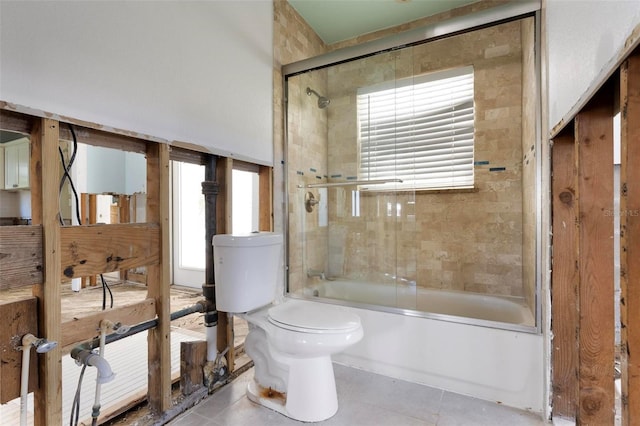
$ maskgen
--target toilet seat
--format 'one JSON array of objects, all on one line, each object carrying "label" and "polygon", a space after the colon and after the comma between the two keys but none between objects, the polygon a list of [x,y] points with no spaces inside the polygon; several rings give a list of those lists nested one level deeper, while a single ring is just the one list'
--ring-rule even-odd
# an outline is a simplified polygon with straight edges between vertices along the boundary
[{"label": "toilet seat", "polygon": [[280,328],[288,330],[306,333],[330,334],[337,333],[345,333],[353,331],[361,327],[360,318],[356,315],[334,306],[318,304],[301,304],[294,300],[290,300],[286,302],[273,307],[268,310],[268,319],[270,323]]}]

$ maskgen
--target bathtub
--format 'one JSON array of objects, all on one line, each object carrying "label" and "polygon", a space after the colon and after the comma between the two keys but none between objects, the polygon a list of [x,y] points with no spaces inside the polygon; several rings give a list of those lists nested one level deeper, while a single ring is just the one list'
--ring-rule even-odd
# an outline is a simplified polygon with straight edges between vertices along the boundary
[{"label": "bathtub", "polygon": [[[343,308],[359,315],[363,324],[364,336],[362,340],[343,352],[333,356],[334,362],[399,379],[422,384],[530,411],[542,415],[545,409],[545,394],[544,346],[542,334],[535,328],[524,324],[532,324],[529,313],[518,303],[507,299],[457,292],[421,289],[409,286],[396,288],[392,286],[342,281],[324,281],[299,293],[290,293],[288,297],[303,298],[323,303],[341,304]],[[389,308],[377,306],[383,299],[388,304],[397,304],[402,308]],[[347,298],[354,302],[337,300]]]},{"label": "bathtub", "polygon": [[367,305],[371,307],[389,307],[402,309],[404,314],[422,315],[438,319],[468,323],[470,319],[477,320],[475,324],[504,328],[508,324],[530,327],[535,327],[534,317],[521,298],[496,296],[450,290],[431,289],[403,283],[396,285],[340,280],[326,280],[302,291],[305,297],[317,297]]}]

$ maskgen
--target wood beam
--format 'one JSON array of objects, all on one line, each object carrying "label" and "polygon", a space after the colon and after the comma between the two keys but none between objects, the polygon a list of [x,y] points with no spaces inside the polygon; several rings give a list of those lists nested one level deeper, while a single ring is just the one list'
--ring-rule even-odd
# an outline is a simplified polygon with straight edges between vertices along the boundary
[{"label": "wood beam", "polygon": [[578,275],[576,267],[578,263],[577,240],[575,187],[577,176],[574,142],[574,135],[572,131],[557,136],[553,141],[552,154],[552,194],[553,260],[551,292],[552,328],[552,357],[553,415],[576,419],[578,404],[578,329],[579,317],[578,292]]},{"label": "wood beam", "polygon": [[1,109],[2,105],[0,101],[0,129],[10,131],[21,133],[27,135],[31,134],[33,127],[39,120],[38,118],[12,111]]},{"label": "wood beam", "polygon": [[621,116],[621,183],[620,212],[621,234],[621,360],[622,380],[622,425],[629,426],[640,424],[640,261],[640,98],[640,52],[636,49],[636,53],[628,58],[621,68],[620,88]]},{"label": "wood beam", "polygon": [[43,280],[43,264],[42,253],[43,245],[41,225],[32,225],[30,226],[8,226],[0,227],[0,272],[0,290],[21,287],[36,284],[42,284]]},{"label": "wood beam", "polygon": [[159,224],[153,223],[125,223],[127,224],[89,225],[66,227],[61,229],[61,251],[62,275],[63,279],[69,279],[149,265],[154,265],[160,263],[161,239],[161,228]]},{"label": "wood beam", "polygon": [[[3,320],[3,324],[0,328],[0,381],[0,404],[4,404],[16,398],[20,398],[21,388],[22,351],[20,349],[22,337],[28,333],[38,336],[37,313],[37,300],[34,296],[23,299],[6,302],[0,302],[0,316]],[[32,392],[36,390],[38,384],[37,359],[34,354],[30,357],[29,374],[29,391]]]},{"label": "wood beam", "polygon": [[613,89],[606,85],[575,118],[575,156],[577,163],[577,180],[576,189],[578,204],[576,220],[578,227],[578,239],[579,309],[580,313],[579,336],[579,382],[580,386],[578,424],[613,424],[615,411],[614,402],[614,293],[613,276],[614,272],[613,249]]},{"label": "wood beam", "polygon": [[273,216],[272,189],[273,173],[271,167],[264,166],[260,166],[259,171],[259,231],[273,231]]},{"label": "wood beam", "polygon": [[[59,122],[45,118],[35,122],[31,135],[31,155],[30,164],[31,180],[32,222],[37,225],[42,225],[43,233],[43,246],[44,268],[43,283],[33,286],[33,295],[39,299],[38,308],[38,321],[40,337],[44,337],[51,341],[61,342],[61,308],[60,227],[58,219],[58,190],[60,175],[58,156],[59,132]],[[34,425],[62,425],[62,388],[61,349],[59,346],[46,353],[38,355],[40,386],[34,395]]]},{"label": "wood beam", "polygon": [[[232,183],[233,159],[222,157],[218,159],[216,169],[216,180],[219,185],[219,192],[216,203],[216,218],[217,234],[232,233]],[[229,372],[233,372],[235,368],[235,356],[233,323],[229,320],[227,314],[223,312],[219,312],[218,319],[217,348],[219,352],[229,348],[225,356]]]},{"label": "wood beam", "polygon": [[110,320],[114,323],[119,322],[124,325],[135,325],[148,320],[155,319],[156,315],[155,299],[150,298],[140,302],[90,314],[76,316],[72,320],[62,323],[61,340],[61,345],[64,350],[70,349],[70,347],[84,341],[91,339],[99,335],[100,322],[104,319]]},{"label": "wood beam", "polygon": [[160,224],[160,264],[147,266],[147,273],[148,297],[155,299],[156,312],[158,319],[158,326],[148,331],[148,400],[151,410],[157,413],[163,413],[171,407],[171,364],[170,341],[170,292],[169,261],[170,257],[169,236],[169,169],[170,165],[168,145],[149,142],[147,146],[147,183],[146,216],[147,221]]}]

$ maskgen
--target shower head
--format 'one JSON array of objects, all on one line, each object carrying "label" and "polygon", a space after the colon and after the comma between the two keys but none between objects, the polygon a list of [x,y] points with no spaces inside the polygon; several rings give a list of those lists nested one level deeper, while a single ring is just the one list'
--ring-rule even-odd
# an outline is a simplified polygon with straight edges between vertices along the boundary
[{"label": "shower head", "polygon": [[318,97],[318,103],[317,101],[318,108],[323,109],[327,107],[330,103],[330,99],[319,94],[314,90],[308,87],[306,89],[306,94],[310,97],[312,93]]}]

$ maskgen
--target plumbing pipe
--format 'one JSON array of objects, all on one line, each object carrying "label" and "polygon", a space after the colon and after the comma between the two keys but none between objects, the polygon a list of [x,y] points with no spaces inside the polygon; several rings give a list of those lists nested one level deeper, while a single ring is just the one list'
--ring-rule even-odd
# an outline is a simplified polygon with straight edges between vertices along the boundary
[{"label": "plumbing pipe", "polygon": [[21,408],[21,426],[25,426],[27,421],[27,400],[29,376],[30,352],[32,346],[36,348],[36,352],[41,353],[45,353],[57,347],[57,342],[50,342],[43,338],[38,338],[30,333],[26,333],[21,340],[22,345],[20,348],[23,352],[21,370],[21,400],[20,404]]},{"label": "plumbing pipe", "polygon": [[[111,321],[107,320],[102,320],[100,323],[100,339],[98,355],[104,359],[104,350],[106,343],[106,334],[108,329],[113,329],[114,325]],[[101,382],[97,381],[95,391],[94,404],[92,407],[92,425],[97,424],[97,419],[99,415],[101,406],[100,400],[101,398]]]},{"label": "plumbing pipe", "polygon": [[207,244],[205,248],[205,282],[202,286],[203,290],[203,295],[208,303],[209,307],[205,313],[204,318],[207,340],[207,361],[216,361],[217,355],[217,332],[218,314],[215,302],[215,282],[213,249],[212,240],[217,228],[216,213],[216,202],[219,191],[219,185],[216,181],[216,176],[217,156],[209,156],[205,166],[205,181],[202,182],[202,190],[205,200],[205,240]]},{"label": "plumbing pipe", "polygon": [[21,346],[22,354],[21,384],[21,399],[20,403],[21,413],[21,426],[26,426],[27,422],[27,399],[28,391],[29,369],[30,357],[31,343],[25,345],[24,342],[26,335],[23,339],[23,345]]},{"label": "plumbing pipe", "polygon": [[108,362],[97,354],[90,350],[80,346],[73,349],[72,348],[71,355],[78,363],[96,367],[98,371],[96,382],[102,384],[112,381],[115,377],[115,373],[113,373]]},{"label": "plumbing pipe", "polygon": [[207,361],[217,361],[217,325],[213,325],[215,326],[205,327],[206,332],[207,352]]}]

